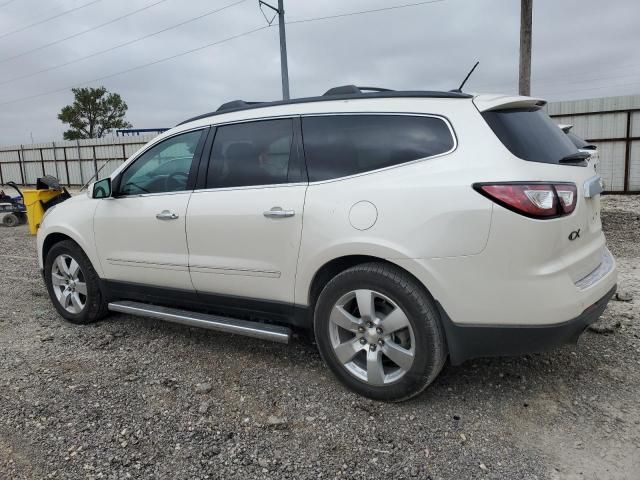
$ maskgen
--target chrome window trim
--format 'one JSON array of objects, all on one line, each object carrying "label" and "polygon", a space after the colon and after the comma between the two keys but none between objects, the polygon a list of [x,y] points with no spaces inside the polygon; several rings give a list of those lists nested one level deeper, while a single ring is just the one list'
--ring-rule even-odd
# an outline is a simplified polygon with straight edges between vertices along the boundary
[{"label": "chrome window trim", "polygon": [[243,186],[227,187],[223,187],[200,189],[193,190],[192,193],[195,194],[211,192],[221,192],[225,191],[246,190],[253,190],[273,188],[294,187],[306,186],[309,184],[306,182],[297,182],[295,183],[291,183],[269,184],[263,185]]}]

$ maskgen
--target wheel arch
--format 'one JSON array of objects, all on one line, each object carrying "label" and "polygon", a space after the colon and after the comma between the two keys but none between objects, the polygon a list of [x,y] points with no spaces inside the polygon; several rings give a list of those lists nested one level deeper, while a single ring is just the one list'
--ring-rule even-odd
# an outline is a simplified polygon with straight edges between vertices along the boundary
[{"label": "wheel arch", "polygon": [[363,255],[356,254],[352,255],[346,255],[332,259],[323,264],[315,273],[308,288],[307,299],[309,310],[313,312],[318,297],[323,289],[330,280],[342,272],[357,265],[368,263],[380,263],[393,266],[412,278],[429,296],[433,301],[433,296],[429,288],[413,273],[406,268],[392,261],[392,260],[370,255]]},{"label": "wheel arch", "polygon": [[43,241],[42,248],[42,255],[43,261],[46,260],[48,253],[54,245],[58,243],[66,240],[70,240],[77,244],[77,243],[74,239],[67,235],[59,232],[52,232],[45,237]]},{"label": "wheel arch", "polygon": [[89,260],[92,266],[99,276],[102,276],[101,264],[95,256],[93,251],[89,248],[76,232],[70,231],[66,229],[57,229],[53,231],[47,231],[45,235],[42,237],[41,244],[39,248],[39,258],[41,262],[41,268],[43,268],[48,253],[54,245],[62,241],[69,240],[75,243],[82,250]]}]

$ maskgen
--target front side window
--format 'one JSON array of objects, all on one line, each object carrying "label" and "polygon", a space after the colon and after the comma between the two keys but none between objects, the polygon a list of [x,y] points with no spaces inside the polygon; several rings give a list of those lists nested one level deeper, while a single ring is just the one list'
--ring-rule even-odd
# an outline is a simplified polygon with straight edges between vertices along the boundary
[{"label": "front side window", "polygon": [[448,152],[454,148],[454,141],[451,131],[443,120],[437,117],[393,115],[329,115],[302,118],[302,124],[304,147],[310,182],[337,178],[400,164]]},{"label": "front side window", "polygon": [[291,119],[276,119],[250,122],[217,127],[211,154],[211,158],[207,178],[207,188],[216,188],[267,185],[287,183],[288,177],[293,135],[293,125]]},{"label": "front side window", "polygon": [[126,169],[121,178],[119,193],[125,195],[182,191],[186,189],[187,182],[198,144],[204,130],[199,130],[175,136],[159,143],[148,150],[135,160],[133,164]]}]

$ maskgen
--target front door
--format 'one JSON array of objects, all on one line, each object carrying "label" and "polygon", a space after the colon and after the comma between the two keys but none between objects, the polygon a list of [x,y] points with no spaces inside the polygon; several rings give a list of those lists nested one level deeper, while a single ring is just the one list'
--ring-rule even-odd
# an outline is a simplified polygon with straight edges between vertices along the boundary
[{"label": "front door", "polygon": [[194,290],[189,277],[185,224],[186,214],[196,169],[206,130],[201,129],[176,135],[160,142],[145,151],[122,172],[114,182],[115,190],[113,197],[100,200],[94,219],[96,245],[106,279],[124,282],[187,290]]},{"label": "front door", "polygon": [[192,194],[187,213],[187,233],[191,279],[196,290],[201,293],[292,303],[298,254],[301,236],[304,201],[307,186],[301,153],[298,147],[298,135],[293,134],[294,119],[275,119],[234,124],[217,127],[211,152],[205,188]]}]

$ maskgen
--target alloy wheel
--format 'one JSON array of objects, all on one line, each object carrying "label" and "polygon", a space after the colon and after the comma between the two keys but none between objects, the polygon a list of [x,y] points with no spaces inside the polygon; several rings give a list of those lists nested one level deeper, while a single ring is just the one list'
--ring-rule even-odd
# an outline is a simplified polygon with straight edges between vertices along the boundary
[{"label": "alloy wheel", "polygon": [[329,321],[329,333],[334,354],[346,370],[355,377],[371,385],[379,386],[395,382],[407,373],[413,364],[415,353],[415,340],[414,333],[407,315],[396,303],[386,296],[376,291],[365,289],[358,289],[343,295],[332,308]]},{"label": "alloy wheel", "polygon": [[85,306],[87,299],[87,288],[83,272],[78,262],[69,255],[65,254],[60,254],[54,261],[52,267],[51,276],[52,286],[56,297],[61,306],[68,312],[73,314],[77,314],[81,312]]}]

